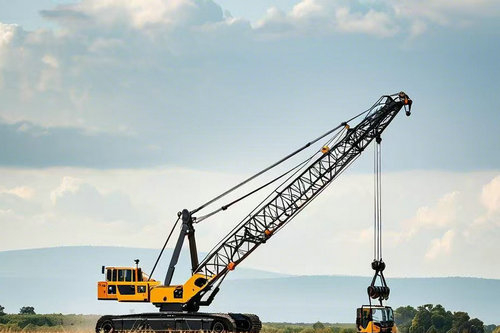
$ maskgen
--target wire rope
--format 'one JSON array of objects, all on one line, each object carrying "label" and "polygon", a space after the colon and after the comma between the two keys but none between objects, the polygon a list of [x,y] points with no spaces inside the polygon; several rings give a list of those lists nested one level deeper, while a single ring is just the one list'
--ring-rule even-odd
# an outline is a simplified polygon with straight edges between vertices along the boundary
[{"label": "wire rope", "polygon": [[151,272],[148,278],[148,282],[150,280],[153,274],[162,255],[166,247],[168,242],[171,237],[174,230],[180,219],[180,215],[178,215],[178,217],[167,238],[160,252],[159,256],[158,256]]},{"label": "wire rope", "polygon": [[270,170],[289,159],[323,138],[333,133],[340,128],[344,127],[351,121],[357,118],[366,113],[367,113],[367,117],[373,109],[379,104],[383,97],[382,97],[368,109],[360,113],[330,130],[313,140],[305,144],[305,145],[276,162],[265,168],[248,178],[241,182],[224,192],[203,204],[190,212],[192,215],[229,194],[237,189]]},{"label": "wire rope", "polygon": [[381,160],[382,156],[381,149],[381,138],[377,137],[376,141],[376,145],[374,147],[374,260],[378,261],[382,259],[382,193],[381,170]]}]

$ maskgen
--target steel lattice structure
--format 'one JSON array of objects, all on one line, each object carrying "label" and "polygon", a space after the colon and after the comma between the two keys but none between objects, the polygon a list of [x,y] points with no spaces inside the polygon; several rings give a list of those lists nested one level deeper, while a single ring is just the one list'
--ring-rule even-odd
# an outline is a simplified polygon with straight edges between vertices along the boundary
[{"label": "steel lattice structure", "polygon": [[394,95],[384,96],[370,109],[365,118],[357,125],[351,128],[346,124],[347,132],[336,144],[318,158],[299,175],[260,208],[240,223],[217,247],[213,249],[197,267],[195,272],[216,278],[211,282],[213,282],[233,268],[243,260],[261,244],[266,242],[269,238],[287,223],[330,184],[347,166],[357,158],[370,143],[382,133],[397,114],[409,101],[404,93]]}]

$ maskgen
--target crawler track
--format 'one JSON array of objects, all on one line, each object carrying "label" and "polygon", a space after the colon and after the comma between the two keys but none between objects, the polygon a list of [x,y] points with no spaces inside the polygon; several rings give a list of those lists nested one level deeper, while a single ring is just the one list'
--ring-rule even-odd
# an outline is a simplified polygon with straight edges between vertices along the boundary
[{"label": "crawler track", "polygon": [[138,332],[142,331],[163,333],[164,332],[208,331],[217,332],[238,332],[259,333],[261,329],[262,325],[258,316],[253,314],[229,313],[201,313],[171,312],[158,312],[156,313],[148,313],[125,315],[107,315],[100,318],[96,324],[96,333],[105,333]]}]

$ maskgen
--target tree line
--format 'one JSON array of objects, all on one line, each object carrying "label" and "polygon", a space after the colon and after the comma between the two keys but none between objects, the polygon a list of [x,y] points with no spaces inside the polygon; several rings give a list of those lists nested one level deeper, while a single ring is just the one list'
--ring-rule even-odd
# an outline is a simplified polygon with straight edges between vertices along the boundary
[{"label": "tree line", "polygon": [[[400,333],[500,333],[500,326],[492,325],[486,325],[477,318],[470,318],[467,312],[452,312],[447,310],[441,305],[426,304],[415,308],[411,306],[399,307],[394,311],[396,325]],[[7,330],[11,331],[47,329],[58,331],[62,328],[92,328],[99,316],[91,315],[64,315],[60,314],[36,315],[34,307],[30,306],[25,306],[20,309],[18,314],[6,314],[4,307],[0,305],[0,330]],[[330,324],[318,322],[314,324],[265,323],[261,333],[357,333],[353,324]]]},{"label": "tree line", "polygon": [[17,314],[7,314],[4,307],[0,305],[0,332],[38,331],[51,332],[76,331],[83,330],[81,329],[92,331],[99,316],[95,315],[55,314],[36,314],[35,310],[33,306],[25,306],[21,308]]},{"label": "tree line", "polygon": [[441,305],[426,304],[415,308],[411,306],[399,307],[394,311],[395,321],[400,333],[500,333],[500,326],[492,325],[485,325],[482,321],[477,318],[470,318],[467,312],[458,311],[453,313],[447,310]]}]

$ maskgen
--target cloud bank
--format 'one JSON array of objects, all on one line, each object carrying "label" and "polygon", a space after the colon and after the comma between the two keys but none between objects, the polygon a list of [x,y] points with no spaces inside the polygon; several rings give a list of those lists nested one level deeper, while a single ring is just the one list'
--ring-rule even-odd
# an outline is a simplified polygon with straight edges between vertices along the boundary
[{"label": "cloud bank", "polygon": [[[2,183],[9,185],[0,193],[0,222],[3,238],[0,250],[67,245],[106,245],[157,248],[161,247],[179,211],[185,208],[191,209],[236,183],[244,175],[211,173],[182,169],[117,170],[100,171],[88,169],[63,168],[44,170],[2,170]],[[384,226],[384,258],[388,265],[387,273],[391,276],[472,276],[500,278],[499,262],[495,251],[500,234],[498,197],[500,176],[498,172],[452,173],[428,172],[405,172],[384,174],[383,220]],[[369,275],[373,251],[371,175],[353,174],[341,177],[274,238],[256,251],[244,264],[249,267],[294,274],[332,274]],[[262,198],[256,198],[196,225],[200,251],[209,251]],[[293,265],[298,261],[304,264]]]},{"label": "cloud bank", "polygon": [[[438,0],[412,1],[345,1],[299,0],[288,12],[272,6],[260,19],[251,22],[244,17],[234,17],[215,2],[206,0],[104,1],[85,0],[42,10],[41,15],[57,27],[28,31],[17,25],[0,23],[0,138],[7,143],[0,157],[0,165],[28,167],[67,166],[114,168],[119,167],[146,167],[170,164],[193,167],[198,160],[185,153],[202,142],[225,149],[217,161],[233,149],[227,137],[240,136],[245,156],[276,137],[288,138],[290,128],[316,129],[318,119],[332,119],[344,119],[365,108],[382,94],[408,88],[421,96],[431,96],[428,101],[420,100],[421,105],[434,111],[442,110],[432,97],[432,81],[440,88],[468,76],[481,87],[479,93],[470,87],[463,88],[470,95],[483,100],[478,94],[486,94],[495,87],[486,79],[495,77],[494,69],[475,70],[469,75],[461,72],[466,68],[456,51],[436,48],[432,43],[416,53],[404,49],[403,45],[416,35],[443,30],[453,36],[460,35],[464,29],[482,29],[488,20],[498,23],[498,5],[493,1],[457,2]],[[459,61],[449,69],[441,63],[450,57],[445,52],[452,52]],[[400,78],[395,81],[381,79],[391,70]],[[489,59],[478,59],[475,54],[474,63],[489,63]],[[446,70],[460,78],[438,75]],[[208,161],[211,155],[207,153],[199,158]],[[476,44],[464,49],[481,50]],[[291,147],[275,145],[273,149],[277,150]],[[451,86],[444,94],[456,92]],[[464,104],[460,112],[466,112],[469,108]],[[431,60],[419,53],[432,54]],[[495,54],[486,50],[480,54]],[[394,70],[403,65],[404,71]],[[453,124],[450,130],[459,131]],[[494,163],[485,163],[487,169]]]}]

